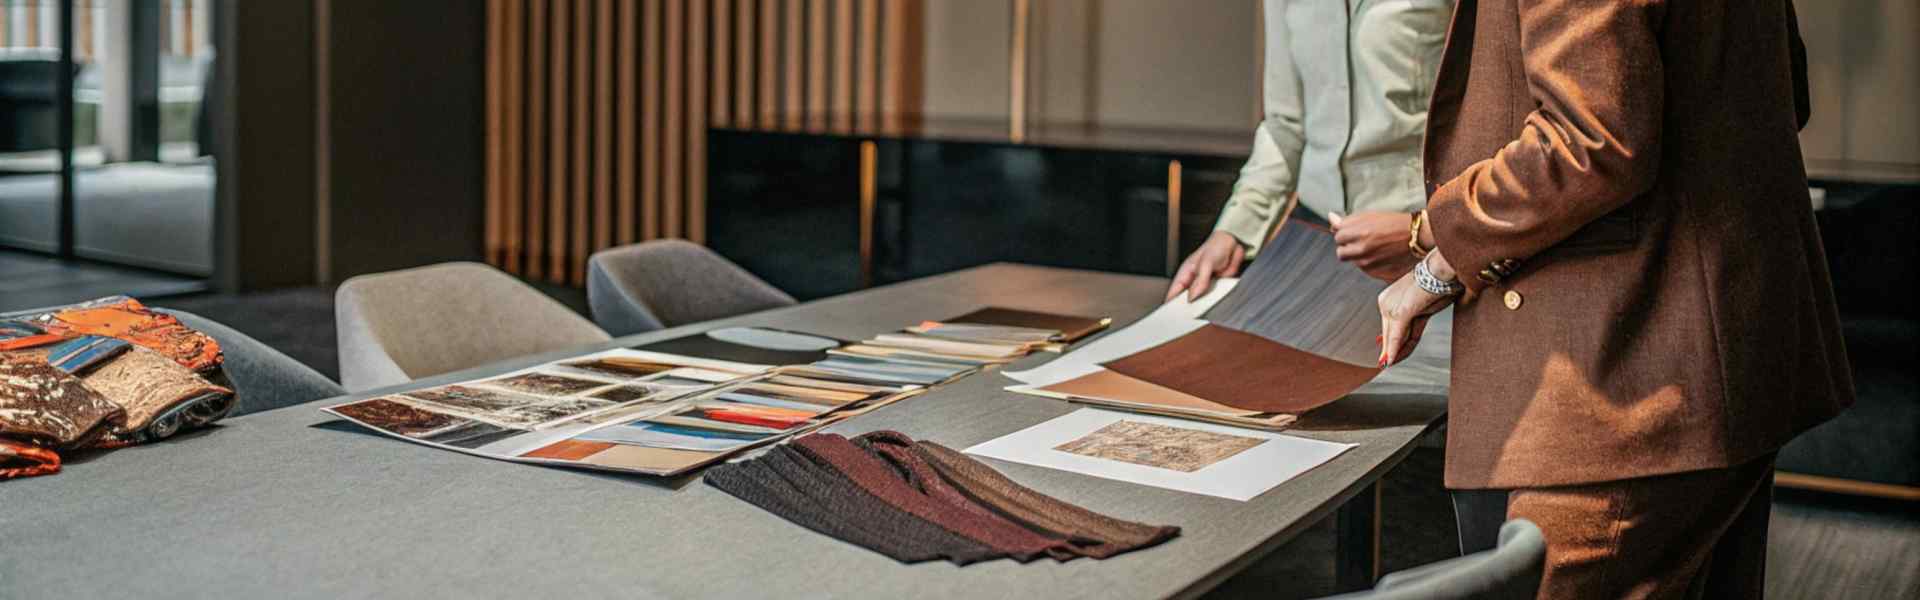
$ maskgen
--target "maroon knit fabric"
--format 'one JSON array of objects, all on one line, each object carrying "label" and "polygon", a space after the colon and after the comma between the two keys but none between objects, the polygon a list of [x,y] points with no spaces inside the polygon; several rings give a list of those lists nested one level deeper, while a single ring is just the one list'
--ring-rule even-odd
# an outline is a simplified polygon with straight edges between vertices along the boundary
[{"label": "maroon knit fabric", "polygon": [[860,436],[852,440],[857,445],[893,466],[909,486],[944,506],[1002,530],[1045,543],[1048,556],[1062,561],[1084,556],[1076,549],[1076,540],[1049,532],[1033,530],[1013,521],[990,509],[979,504],[938,475],[937,471],[912,449],[914,442],[903,434],[890,431],[878,431]]},{"label": "maroon knit fabric", "polygon": [[854,444],[846,438],[835,434],[815,434],[795,440],[794,445],[834,468],[867,492],[900,510],[1004,552],[1013,559],[1024,562],[1068,550],[1064,540],[1045,537],[1003,519],[964,509],[967,504],[953,505],[915,489],[892,465]]}]

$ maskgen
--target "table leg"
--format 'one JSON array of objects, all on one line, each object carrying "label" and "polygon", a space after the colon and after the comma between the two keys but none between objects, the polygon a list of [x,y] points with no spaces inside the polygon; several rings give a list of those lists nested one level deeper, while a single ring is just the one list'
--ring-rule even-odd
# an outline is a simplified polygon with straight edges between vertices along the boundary
[{"label": "table leg", "polygon": [[1376,482],[1369,485],[1338,509],[1336,513],[1335,582],[1337,591],[1346,592],[1369,589],[1380,575],[1380,484]]}]

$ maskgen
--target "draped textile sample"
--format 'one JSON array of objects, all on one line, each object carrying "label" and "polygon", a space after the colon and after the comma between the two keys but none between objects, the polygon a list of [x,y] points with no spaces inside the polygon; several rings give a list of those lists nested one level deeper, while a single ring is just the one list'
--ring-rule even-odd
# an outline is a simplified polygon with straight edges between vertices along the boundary
[{"label": "draped textile sample", "polygon": [[39,317],[35,322],[50,333],[64,333],[70,335],[95,335],[116,338],[159,352],[192,371],[203,372],[221,364],[222,356],[218,343],[210,337],[187,326],[171,315],[153,312],[133,298],[120,298],[104,302],[90,303]]},{"label": "draped textile sample", "polygon": [[83,384],[81,380],[46,363],[44,350],[0,352],[0,437],[50,448],[70,448],[84,445],[124,423],[125,413],[119,406]]},{"label": "draped textile sample", "polygon": [[1232,407],[1264,412],[1297,414],[1337,400],[1379,374],[1378,368],[1363,367],[1297,349],[1252,334],[1210,324],[1172,341],[1102,365],[1112,371]]},{"label": "draped textile sample", "polygon": [[54,474],[60,470],[61,460],[56,452],[43,448],[0,439],[0,480]]},{"label": "draped textile sample", "polygon": [[231,390],[211,383],[168,357],[142,346],[136,347],[82,377],[84,384],[126,411],[126,421],[113,430],[118,434],[130,434],[143,430],[168,411],[184,403],[214,396],[231,396]]},{"label": "draped textile sample", "polygon": [[961,565],[1006,557],[1023,562],[1045,557],[1060,561],[1083,557],[1102,558],[1159,544],[1178,535],[1179,528],[1139,524],[1101,515],[1019,486],[985,465],[936,444],[914,441],[898,432],[878,431],[850,439],[835,434],[813,434],[773,448],[761,457],[711,468],[705,476],[707,483],[802,526],[907,563],[944,559]]}]

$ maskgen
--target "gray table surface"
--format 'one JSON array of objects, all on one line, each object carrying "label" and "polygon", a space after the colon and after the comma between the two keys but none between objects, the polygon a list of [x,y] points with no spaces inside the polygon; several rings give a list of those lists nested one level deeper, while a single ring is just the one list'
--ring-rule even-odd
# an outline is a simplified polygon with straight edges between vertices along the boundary
[{"label": "gray table surface", "polygon": [[[1182,536],[1162,546],[1101,561],[906,565],[794,525],[701,483],[696,476],[671,481],[508,463],[415,445],[359,430],[317,410],[340,398],[230,419],[217,428],[165,442],[104,453],[72,464],[55,476],[0,482],[0,597],[371,597],[988,597],[1085,598],[1190,596],[1203,592],[1327,515],[1398,462],[1445,411],[1442,396],[1394,391],[1360,393],[1307,416],[1296,435],[1358,444],[1357,448],[1246,503],[989,460],[1009,477],[1043,492],[1122,518],[1183,527]],[[1155,307],[1165,289],[1163,279],[1013,265],[992,265],[751,315],[624,338],[609,344],[517,360],[386,389],[425,387],[505,371],[588,351],[672,337],[725,324],[768,324],[855,339],[989,305],[1112,316],[1120,326]],[[889,428],[961,449],[1078,409],[1067,403],[1004,392],[1011,379],[986,372],[833,427],[844,434]],[[1027,368],[1051,357],[1027,357],[1013,368]]]}]

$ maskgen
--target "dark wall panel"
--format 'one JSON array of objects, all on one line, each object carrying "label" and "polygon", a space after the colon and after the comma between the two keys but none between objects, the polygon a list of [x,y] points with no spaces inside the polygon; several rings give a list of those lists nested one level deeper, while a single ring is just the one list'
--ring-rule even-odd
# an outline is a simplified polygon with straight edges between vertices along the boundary
[{"label": "dark wall panel", "polygon": [[378,0],[320,0],[325,76],[321,112],[328,124],[323,136],[329,149],[321,167],[328,180],[330,277],[337,281],[354,275],[453,260],[482,260],[484,215],[484,143],[486,2],[397,2]]}]

